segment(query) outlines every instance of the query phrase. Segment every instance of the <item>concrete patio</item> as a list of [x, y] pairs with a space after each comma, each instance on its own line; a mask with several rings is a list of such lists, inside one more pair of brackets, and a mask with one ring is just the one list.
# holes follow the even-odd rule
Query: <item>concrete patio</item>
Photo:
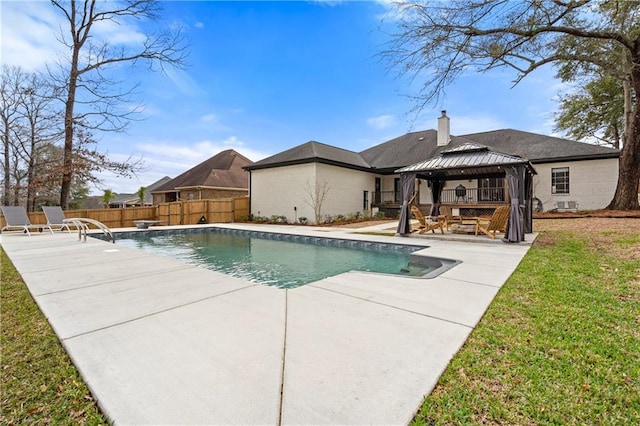
[[355, 234], [365, 231], [394, 228], [390, 225], [356, 229], [228, 224], [223, 227], [430, 246], [419, 253], [463, 261], [433, 280], [356, 272], [345, 273], [287, 291], [250, 282], [96, 239], [79, 242], [75, 233], [25, 235], [4, 233], [0, 236], [2, 245], [93, 393], [105, 415], [118, 424], [407, 424], [494, 298], [529, 249], [531, 242], [508, 244], [482, 237], [452, 241], [443, 237], [408, 238]]

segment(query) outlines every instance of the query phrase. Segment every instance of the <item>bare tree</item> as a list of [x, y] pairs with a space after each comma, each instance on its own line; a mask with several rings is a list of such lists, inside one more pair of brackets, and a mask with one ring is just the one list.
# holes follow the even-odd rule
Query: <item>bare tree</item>
[[308, 180], [304, 188], [307, 197], [305, 203], [314, 210], [316, 224], [322, 223], [322, 207], [326, 197], [329, 192], [330, 188], [329, 184], [325, 181], [321, 182], [316, 182], [313, 186]]
[[3, 152], [3, 194], [1, 201], [3, 205], [10, 205], [10, 195], [12, 187], [12, 180], [11, 178], [13, 174], [12, 165], [13, 139], [12, 135], [18, 125], [20, 114], [21, 87], [26, 75], [19, 67], [10, 67], [3, 64], [0, 79], [0, 108], [1, 132]]
[[127, 45], [111, 45], [108, 40], [99, 40], [94, 37], [95, 27], [103, 23], [122, 23], [128, 19], [145, 20], [156, 20], [160, 9], [159, 2], [152, 0], [125, 0], [117, 2], [98, 2], [94, 0], [51, 0], [52, 5], [61, 12], [68, 27], [62, 33], [61, 41], [68, 49], [68, 55], [61, 64], [64, 73], [56, 76], [51, 72], [62, 84], [65, 90], [64, 103], [64, 147], [62, 180], [60, 196], [60, 204], [65, 209], [68, 205], [73, 176], [74, 139], [76, 126], [85, 126], [92, 130], [120, 131], [124, 129], [131, 118], [132, 111], [121, 109], [117, 107], [128, 101], [136, 85], [129, 89], [121, 90], [121, 82], [110, 79], [107, 74], [114, 66], [126, 63], [133, 65], [143, 61], [153, 70], [155, 66], [184, 66], [186, 52], [180, 30], [168, 30], [148, 35], [140, 45], [134, 48]]
[[463, 73], [474, 71], [485, 72], [498, 68], [509, 68], [516, 72], [515, 84], [545, 65], [554, 64], [560, 67], [561, 78], [591, 78], [595, 74], [619, 79], [625, 89], [625, 143], [620, 157], [618, 182], [615, 195], [608, 209], [640, 209], [637, 197], [640, 175], [640, 63], [640, 2], [619, 0], [460, 0], [455, 2], [441, 1], [397, 2], [398, 31], [393, 37], [391, 47], [383, 53], [400, 71], [424, 80], [422, 90], [416, 98], [418, 110], [430, 102], [437, 102], [444, 93], [447, 86]]
[[26, 211], [34, 211], [36, 193], [43, 185], [38, 181], [42, 176], [38, 176], [37, 171], [40, 166], [41, 157], [39, 151], [43, 145], [52, 143], [59, 138], [61, 132], [58, 126], [57, 113], [53, 107], [54, 94], [44, 79], [36, 74], [30, 74], [22, 87], [20, 106], [22, 121], [21, 131], [15, 132], [16, 148], [26, 167]]

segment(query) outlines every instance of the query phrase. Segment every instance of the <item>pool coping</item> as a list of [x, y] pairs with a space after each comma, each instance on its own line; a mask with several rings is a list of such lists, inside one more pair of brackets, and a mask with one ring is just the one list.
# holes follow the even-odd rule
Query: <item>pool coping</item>
[[[312, 424], [407, 424], [446, 367], [480, 319], [499, 290], [528, 251], [530, 244], [473, 244], [432, 238], [427, 243], [426, 254], [462, 260], [461, 264], [430, 280], [367, 273], [349, 272], [289, 290], [268, 287], [128, 249], [92, 238], [79, 243], [75, 234], [33, 235], [1, 234], [1, 243], [105, 413], [114, 424], [221, 424]], [[365, 230], [266, 225], [216, 224], [224, 227], [306, 235], [334, 235], [338, 238], [425, 246], [425, 239], [354, 234]]]

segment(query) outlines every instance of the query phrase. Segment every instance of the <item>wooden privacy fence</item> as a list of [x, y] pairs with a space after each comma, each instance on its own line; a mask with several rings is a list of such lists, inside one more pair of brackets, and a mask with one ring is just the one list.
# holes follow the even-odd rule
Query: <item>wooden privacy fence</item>
[[[65, 210], [66, 218], [82, 217], [97, 220], [111, 228], [133, 227], [136, 220], [159, 220], [161, 225], [186, 225], [199, 223], [203, 216], [206, 223], [229, 223], [245, 219], [249, 216], [249, 197], [244, 197], [234, 198], [181, 201], [161, 204], [157, 206], [147, 207], [140, 207], [97, 209]], [[28, 214], [32, 224], [47, 224], [46, 218], [43, 212], [33, 212]], [[4, 227], [6, 223], [4, 217], [0, 216], [0, 227]]]
[[229, 223], [248, 218], [249, 212], [249, 197], [234, 198], [180, 201], [165, 203], [158, 205], [158, 218], [163, 224], [172, 225], [183, 225], [203, 223]]

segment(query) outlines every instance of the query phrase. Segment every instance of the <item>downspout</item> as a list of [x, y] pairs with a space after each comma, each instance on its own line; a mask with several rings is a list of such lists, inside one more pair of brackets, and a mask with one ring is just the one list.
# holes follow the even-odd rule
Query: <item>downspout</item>
[[249, 194], [248, 192], [249, 198], [249, 207], [248, 216], [251, 217], [252, 217], [252, 182], [251, 175], [252, 177], [251, 170], [248, 170], [249, 174]]

